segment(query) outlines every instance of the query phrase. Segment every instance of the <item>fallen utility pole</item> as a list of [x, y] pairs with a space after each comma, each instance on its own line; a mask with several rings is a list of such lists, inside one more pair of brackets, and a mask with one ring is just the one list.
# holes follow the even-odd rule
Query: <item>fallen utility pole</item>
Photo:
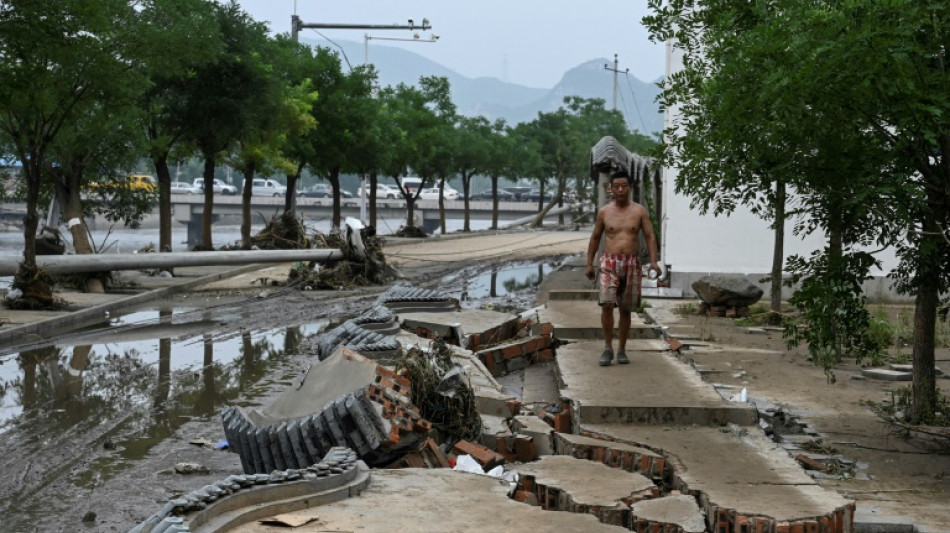
[[[166, 269], [177, 267], [231, 265], [240, 265], [260, 263], [277, 263], [303, 261], [325, 262], [343, 259], [343, 253], [337, 249], [304, 249], [300, 250], [215, 251], [126, 254], [96, 254], [41, 256], [36, 258], [38, 268], [50, 274], [67, 274], [87, 272], [103, 272], [119, 270]], [[0, 276], [12, 276], [16, 274], [21, 262], [20, 258], [1, 258], [0, 263]]]

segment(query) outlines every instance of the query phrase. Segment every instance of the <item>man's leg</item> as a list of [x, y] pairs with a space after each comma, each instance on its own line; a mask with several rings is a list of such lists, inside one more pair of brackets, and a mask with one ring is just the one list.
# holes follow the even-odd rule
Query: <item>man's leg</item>
[[613, 313], [614, 305], [611, 303], [605, 303], [601, 305], [601, 320], [603, 333], [605, 344], [605, 349], [598, 363], [602, 366], [610, 365], [613, 359], [612, 343], [613, 337]]
[[618, 364], [626, 364], [630, 362], [626, 355], [625, 348], [631, 325], [631, 312], [620, 308], [619, 314], [618, 337], [618, 343], [617, 360]]

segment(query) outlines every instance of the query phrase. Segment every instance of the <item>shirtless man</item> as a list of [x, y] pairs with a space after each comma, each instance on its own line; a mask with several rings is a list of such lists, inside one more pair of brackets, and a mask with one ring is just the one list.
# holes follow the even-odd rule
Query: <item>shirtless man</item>
[[639, 233], [643, 231], [650, 257], [650, 269], [658, 272], [656, 240], [648, 212], [643, 206], [630, 200], [631, 181], [627, 172], [622, 170], [612, 174], [610, 184], [613, 200], [598, 212], [588, 249], [586, 276], [593, 281], [595, 272], [594, 261], [602, 235], [606, 231], [605, 247], [599, 263], [599, 303], [601, 307], [601, 320], [605, 342], [605, 349], [599, 361], [600, 366], [607, 366], [611, 364], [614, 354], [612, 347], [613, 333], [613, 308], [619, 307], [619, 316], [617, 364], [629, 364], [625, 348], [631, 324], [631, 313], [640, 306], [641, 267], [638, 253]]

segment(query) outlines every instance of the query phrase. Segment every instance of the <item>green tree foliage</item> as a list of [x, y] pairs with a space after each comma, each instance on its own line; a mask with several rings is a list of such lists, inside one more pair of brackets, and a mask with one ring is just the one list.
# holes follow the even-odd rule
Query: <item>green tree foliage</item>
[[[233, 1], [226, 4], [214, 4], [213, 18], [219, 30], [223, 45], [219, 53], [183, 82], [179, 119], [185, 122], [186, 138], [197, 147], [204, 161], [203, 174], [204, 184], [213, 184], [215, 168], [221, 157], [227, 154], [234, 145], [254, 132], [254, 119], [260, 115], [256, 106], [260, 91], [271, 83], [266, 60], [262, 55], [267, 41], [267, 26], [254, 21]], [[204, 200], [201, 248], [212, 249], [213, 188], [207, 185], [204, 189]]]
[[[916, 296], [913, 403], [909, 418], [923, 422], [933, 419], [936, 402], [933, 343], [939, 293], [947, 291], [950, 275], [946, 228], [950, 214], [950, 102], [946, 30], [950, 12], [943, 1], [861, 0], [846, 3], [781, 0], [754, 3], [678, 0], [650, 0], [654, 15], [646, 19], [655, 40], [672, 40], [685, 51], [684, 70], [672, 76], [662, 96], [665, 106], [677, 106], [682, 118], [663, 161], [679, 163], [683, 175], [677, 186], [693, 195], [698, 205], [727, 210], [741, 202], [766, 216], [777, 207], [769, 183], [787, 183], [798, 212], [809, 216], [796, 224], [799, 231], [824, 230], [830, 242], [824, 253], [811, 259], [810, 272], [837, 288], [829, 293], [838, 305], [855, 311], [860, 300], [848, 284], [864, 275], [867, 260], [848, 260], [854, 250], [895, 244], [902, 262], [893, 275], [900, 290]], [[843, 346], [834, 339], [841, 329], [809, 324], [827, 335], [818, 347]], [[846, 312], [858, 321], [841, 321], [863, 336], [863, 319]], [[809, 296], [801, 302], [807, 307], [829, 301]]]
[[[0, 105], [0, 129], [4, 142], [22, 163], [26, 193], [27, 213], [24, 219], [24, 260], [15, 285], [35, 279], [36, 255], [35, 241], [38, 222], [37, 206], [41, 189], [57, 162], [52, 151], [63, 132], [78, 120], [94, 115], [95, 108], [115, 97], [122, 99], [140, 88], [146, 82], [128, 74], [140, 56], [134, 48], [137, 13], [128, 2], [117, 0], [65, 0], [53, 3], [14, 0], [0, 4]], [[52, 301], [47, 288], [35, 294], [43, 304]], [[21, 286], [26, 294], [34, 294], [33, 288]]]

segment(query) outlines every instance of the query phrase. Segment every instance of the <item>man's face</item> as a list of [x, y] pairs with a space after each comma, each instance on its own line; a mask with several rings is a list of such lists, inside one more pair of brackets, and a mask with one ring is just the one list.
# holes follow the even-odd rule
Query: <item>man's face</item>
[[618, 178], [613, 180], [610, 185], [610, 191], [613, 198], [626, 198], [629, 196], [630, 188], [629, 181], [625, 178]]

